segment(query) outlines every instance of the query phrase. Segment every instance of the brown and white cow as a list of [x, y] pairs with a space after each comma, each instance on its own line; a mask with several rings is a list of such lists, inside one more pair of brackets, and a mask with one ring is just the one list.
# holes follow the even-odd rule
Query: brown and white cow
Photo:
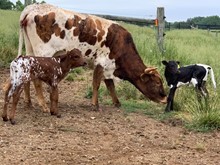
[[[77, 13], [72, 11], [68, 11], [48, 4], [34, 4], [26, 7], [21, 14], [20, 21], [21, 30], [20, 34], [19, 55], [21, 54], [22, 42], [22, 35], [24, 36], [26, 49], [26, 54], [51, 57], [52, 56], [63, 51], [65, 52], [74, 48], [80, 49], [86, 60], [94, 65], [93, 83], [92, 81], [93, 88], [92, 105], [98, 110], [98, 90], [102, 79], [103, 79], [109, 91], [115, 106], [121, 106], [115, 92], [114, 80], [119, 79], [127, 80], [131, 83], [149, 99], [155, 102], [162, 103], [166, 103], [166, 97], [160, 75], [157, 71], [155, 67], [146, 67], [138, 53], [133, 41], [131, 34], [126, 30], [115, 22], [101, 18], [96, 16]], [[35, 82], [35, 86], [40, 104], [44, 109], [47, 108], [43, 97], [40, 83]], [[28, 88], [26, 88], [26, 101], [30, 102], [30, 98]]]
[[36, 79], [40, 79], [46, 83], [51, 87], [50, 98], [51, 103], [50, 110], [51, 115], [55, 115], [58, 117], [62, 116], [59, 113], [57, 105], [58, 103], [58, 84], [68, 73], [71, 69], [82, 66], [87, 65], [81, 53], [78, 49], [74, 49], [67, 52], [67, 54], [54, 57], [46, 57], [24, 56], [20, 56], [13, 60], [10, 65], [10, 82], [6, 83], [5, 92], [5, 99], [3, 113], [2, 115], [3, 121], [8, 121], [7, 112], [7, 106], [9, 102], [11, 97], [13, 97], [13, 100], [11, 112], [9, 118], [12, 124], [15, 124], [14, 116], [19, 98], [21, 93], [23, 89], [23, 85], [28, 82], [32, 81]]

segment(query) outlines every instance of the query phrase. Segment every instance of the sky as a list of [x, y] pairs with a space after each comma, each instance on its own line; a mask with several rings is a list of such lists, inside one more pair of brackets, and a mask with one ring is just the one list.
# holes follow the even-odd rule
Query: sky
[[[46, 2], [53, 5], [66, 9], [84, 13], [95, 14], [113, 15], [118, 16], [132, 17], [137, 18], [152, 19], [156, 18], [157, 7], [164, 7], [166, 19], [166, 21], [170, 22], [181, 21], [185, 21], [189, 18], [200, 16], [204, 16], [203, 17], [216, 15], [220, 16], [220, 9], [219, 0], [43, 0]], [[9, 0], [14, 3], [18, 0]], [[22, 4], [25, 0], [21, 0]], [[41, 0], [37, 0], [37, 2], [41, 2]]]

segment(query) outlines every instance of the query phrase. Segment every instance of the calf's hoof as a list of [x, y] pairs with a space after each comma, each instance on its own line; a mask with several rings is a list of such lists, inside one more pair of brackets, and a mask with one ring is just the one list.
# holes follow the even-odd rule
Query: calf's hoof
[[50, 112], [49, 108], [44, 108], [42, 109], [43, 113], [49, 113]]
[[13, 125], [17, 124], [16, 123], [14, 119], [10, 119], [11, 124]]
[[7, 122], [8, 120], [7, 116], [2, 116], [4, 122]]
[[61, 118], [61, 114], [53, 112], [51, 112], [51, 115], [56, 116], [58, 117], [56, 118]]

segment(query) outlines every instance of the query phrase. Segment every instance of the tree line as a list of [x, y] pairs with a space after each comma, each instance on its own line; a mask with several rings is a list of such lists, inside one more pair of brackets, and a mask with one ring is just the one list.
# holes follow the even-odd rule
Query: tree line
[[167, 23], [167, 25], [173, 27], [171, 28], [183, 29], [194, 28], [192, 27], [197, 28], [206, 29], [210, 27], [218, 27], [219, 29], [220, 25], [220, 17], [216, 15], [217, 16], [209, 16], [205, 17], [197, 16], [199, 17], [190, 18], [185, 21], [176, 22], [172, 23]]
[[17, 0], [15, 4], [9, 0], [0, 0], [0, 9], [9, 10], [16, 10], [21, 11], [23, 10], [25, 6], [35, 3], [45, 3], [45, 1], [41, 0], [43, 1], [38, 2], [35, 0], [24, 0], [24, 4], [19, 0]]

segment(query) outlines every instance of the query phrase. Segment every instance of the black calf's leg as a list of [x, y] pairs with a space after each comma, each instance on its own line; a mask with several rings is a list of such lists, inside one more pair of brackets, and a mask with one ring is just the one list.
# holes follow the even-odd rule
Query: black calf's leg
[[209, 97], [209, 95], [208, 91], [206, 87], [206, 81], [202, 81], [201, 88], [202, 93], [205, 97]]
[[169, 93], [167, 101], [167, 105], [165, 109], [165, 112], [169, 112], [169, 111], [173, 110], [173, 102], [175, 94], [175, 92], [177, 88], [178, 87], [172, 87], [169, 92]]

